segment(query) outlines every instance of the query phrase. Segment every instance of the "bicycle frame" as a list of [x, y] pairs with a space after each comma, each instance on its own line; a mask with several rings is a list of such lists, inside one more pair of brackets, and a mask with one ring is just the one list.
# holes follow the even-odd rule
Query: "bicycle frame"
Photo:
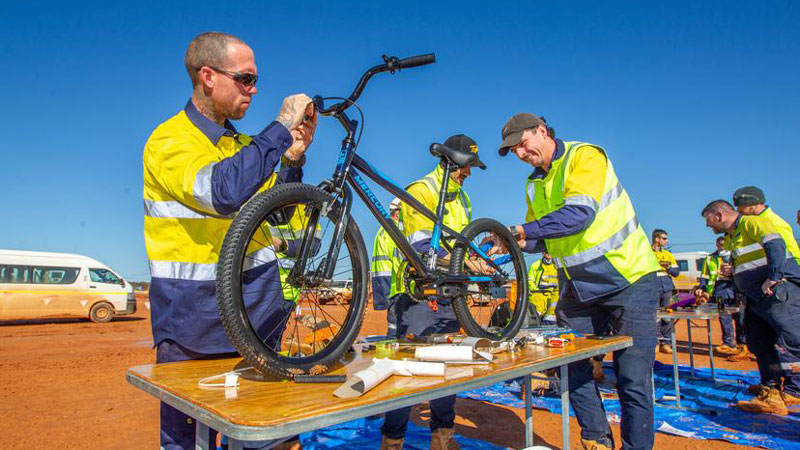
[[[373, 67], [363, 75], [353, 93], [347, 100], [324, 109], [321, 97], [315, 97], [314, 102], [319, 114], [334, 116], [347, 132], [340, 151], [335, 170], [331, 179], [320, 184], [336, 198], [341, 198], [342, 218], [336, 225], [332, 244], [325, 258], [321, 263], [315, 276], [326, 281], [332, 279], [335, 267], [352, 206], [352, 191], [353, 189], [395, 243], [402, 254], [422, 279], [436, 284], [455, 283], [465, 284], [477, 282], [499, 281], [503, 282], [508, 279], [508, 274], [493, 262], [491, 258], [475, 244], [461, 234], [443, 224], [446, 186], [452, 168], [446, 164], [444, 177], [436, 212], [431, 211], [410, 195], [399, 185], [368, 162], [356, 154], [356, 143], [354, 139], [359, 123], [348, 117], [345, 111], [360, 95], [370, 77], [377, 73], [398, 70], [403, 67], [412, 67], [433, 62], [433, 55], [423, 55], [402, 60], [392, 57], [384, 57], [386, 64]], [[380, 202], [364, 180], [362, 174], [432, 221], [433, 225], [428, 263], [424, 262], [391, 219], [389, 213]], [[448, 239], [453, 239], [468, 246], [496, 272], [491, 276], [477, 276], [441, 274], [436, 268], [437, 254], [442, 247], [452, 253]], [[311, 251], [311, 246], [306, 237], [313, 236], [320, 211], [314, 211], [309, 218], [299, 256], [290, 276], [296, 277], [305, 270], [305, 264]], [[411, 60], [413, 65], [403, 65]]]

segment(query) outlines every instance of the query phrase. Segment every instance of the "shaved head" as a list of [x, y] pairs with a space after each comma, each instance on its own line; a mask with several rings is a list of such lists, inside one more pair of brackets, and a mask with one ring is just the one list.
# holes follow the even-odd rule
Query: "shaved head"
[[186, 69], [192, 81], [194, 87], [197, 83], [197, 71], [204, 66], [224, 68], [229, 61], [229, 49], [232, 44], [247, 45], [238, 38], [229, 34], [217, 32], [205, 32], [194, 38], [190, 43], [185, 54], [185, 63]]

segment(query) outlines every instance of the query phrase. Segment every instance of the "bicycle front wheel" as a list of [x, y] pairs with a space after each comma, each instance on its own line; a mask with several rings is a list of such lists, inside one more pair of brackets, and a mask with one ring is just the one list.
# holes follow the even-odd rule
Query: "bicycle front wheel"
[[[331, 280], [321, 276], [329, 249], [336, 241], [334, 231], [343, 214], [338, 203], [325, 191], [314, 186], [287, 182], [254, 197], [238, 213], [225, 237], [218, 264], [216, 295], [221, 318], [227, 334], [236, 349], [245, 360], [261, 373], [281, 378], [292, 378], [297, 374], [322, 373], [338, 361], [356, 339], [364, 316], [367, 292], [368, 260], [363, 238], [355, 222], [349, 218]], [[346, 289], [351, 289], [349, 302], [342, 301]], [[305, 264], [299, 263], [305, 246]]]
[[468, 285], [466, 294], [453, 300], [454, 311], [462, 327], [469, 335], [491, 339], [502, 339], [515, 336], [522, 325], [527, 306], [527, 277], [526, 266], [521, 252], [509, 230], [505, 226], [493, 219], [480, 218], [467, 225], [461, 233], [478, 248], [485, 239], [499, 239], [510, 251], [508, 255], [494, 255], [493, 261], [506, 276], [498, 277], [495, 269], [477, 272], [466, 267], [465, 262], [469, 259], [479, 259], [474, 251], [468, 246], [462, 243], [456, 244], [451, 258], [450, 273], [456, 275], [465, 274], [484, 281], [474, 281]]

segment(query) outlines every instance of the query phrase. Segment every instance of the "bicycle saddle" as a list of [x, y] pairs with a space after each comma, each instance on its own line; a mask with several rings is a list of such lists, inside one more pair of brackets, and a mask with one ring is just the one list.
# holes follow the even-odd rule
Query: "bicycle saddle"
[[447, 159], [450, 162], [460, 167], [470, 166], [473, 167], [477, 167], [484, 170], [486, 169], [486, 165], [479, 159], [477, 154], [462, 150], [456, 149], [437, 143], [433, 143], [430, 147], [430, 152], [433, 156]]

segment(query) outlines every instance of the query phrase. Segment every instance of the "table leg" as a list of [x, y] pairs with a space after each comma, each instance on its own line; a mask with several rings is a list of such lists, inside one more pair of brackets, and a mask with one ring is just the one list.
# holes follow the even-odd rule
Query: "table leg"
[[562, 450], [570, 450], [569, 399], [569, 389], [568, 366], [563, 364], [560, 368], [561, 402], [562, 438]]
[[673, 323], [671, 329], [671, 343], [673, 358], [673, 372], [674, 384], [676, 399], [677, 408], [681, 408], [681, 399], [679, 381], [679, 373], [678, 364], [676, 343], [675, 328], [677, 321], [673, 319], [672, 321]]
[[209, 450], [210, 448], [209, 437], [210, 439], [209, 433], [210, 435], [209, 427], [205, 424], [195, 419], [194, 418], [196, 425], [196, 444], [195, 446], [196, 450]]
[[714, 358], [712, 341], [711, 334], [711, 320], [707, 318], [707, 328], [708, 344], [709, 348], [708, 349], [710, 361], [710, 365], [711, 377], [712, 381], [716, 381], [715, 378], [715, 373]]
[[534, 444], [533, 428], [532, 413], [532, 400], [531, 377], [529, 374], [524, 377], [525, 412], [526, 419], [525, 424], [525, 428], [526, 438], [525, 436], [526, 447], [532, 447]]
[[692, 327], [692, 322], [690, 319], [686, 319], [687, 326], [688, 342], [689, 349], [690, 367], [690, 372], [692, 377], [695, 378], [695, 368], [693, 354], [693, 350]]

